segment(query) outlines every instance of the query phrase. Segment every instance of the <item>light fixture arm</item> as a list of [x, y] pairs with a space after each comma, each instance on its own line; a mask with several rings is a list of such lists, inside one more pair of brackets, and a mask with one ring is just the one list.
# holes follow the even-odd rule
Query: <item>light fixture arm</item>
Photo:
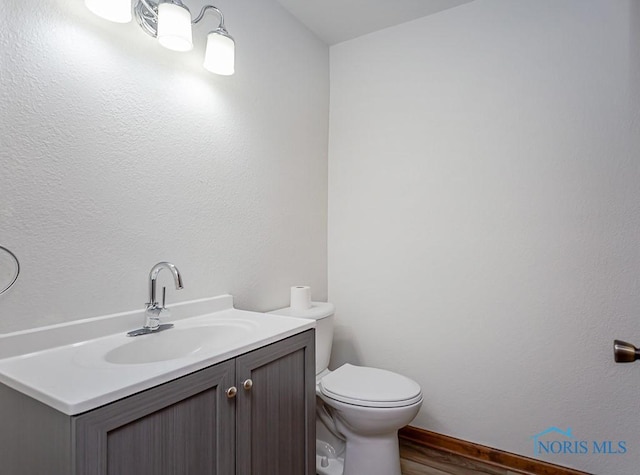
[[157, 13], [157, 4], [152, 4], [147, 0], [139, 0], [139, 4], [140, 3], [145, 7], [149, 14], [155, 18], [157, 18], [158, 14]]
[[216, 7], [212, 5], [205, 5], [202, 9], [198, 16], [194, 19], [192, 20], [192, 24], [196, 24], [202, 20], [206, 12], [206, 11], [211, 10], [215, 11], [219, 16], [220, 18], [219, 28], [225, 29], [224, 22], [224, 17], [222, 12]]

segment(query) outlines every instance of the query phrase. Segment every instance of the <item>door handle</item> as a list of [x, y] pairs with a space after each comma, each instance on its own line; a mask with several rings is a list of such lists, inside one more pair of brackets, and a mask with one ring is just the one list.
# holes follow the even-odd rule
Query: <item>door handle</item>
[[615, 340], [613, 345], [615, 362], [620, 363], [630, 363], [636, 360], [640, 359], [640, 350], [633, 345], [629, 343], [619, 340]]

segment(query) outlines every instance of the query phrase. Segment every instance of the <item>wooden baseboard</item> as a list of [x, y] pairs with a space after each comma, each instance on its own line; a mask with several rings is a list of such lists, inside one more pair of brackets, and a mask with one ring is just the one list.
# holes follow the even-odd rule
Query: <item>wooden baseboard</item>
[[588, 473], [507, 452], [422, 429], [408, 426], [399, 431], [400, 444], [406, 443], [446, 452], [495, 466], [495, 467], [513, 471], [525, 475], [590, 475]]

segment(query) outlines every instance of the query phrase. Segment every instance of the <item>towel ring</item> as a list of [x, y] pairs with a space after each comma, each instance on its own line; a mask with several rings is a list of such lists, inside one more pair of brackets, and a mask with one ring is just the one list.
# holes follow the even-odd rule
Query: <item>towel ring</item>
[[15, 270], [10, 282], [6, 287], [0, 288], [0, 296], [6, 292], [14, 285], [17, 280], [20, 273], [20, 263], [16, 255], [8, 249], [0, 245], [0, 251], [3, 251], [9, 255], [15, 263]]

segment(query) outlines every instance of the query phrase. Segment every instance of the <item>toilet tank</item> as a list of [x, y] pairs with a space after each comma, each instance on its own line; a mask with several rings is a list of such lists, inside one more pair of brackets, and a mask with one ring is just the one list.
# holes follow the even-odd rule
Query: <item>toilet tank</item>
[[311, 308], [307, 309], [296, 309], [288, 307], [272, 311], [271, 314], [316, 320], [316, 375], [328, 368], [330, 358], [333, 339], [333, 333], [335, 306], [332, 303], [318, 302], [311, 302]]

